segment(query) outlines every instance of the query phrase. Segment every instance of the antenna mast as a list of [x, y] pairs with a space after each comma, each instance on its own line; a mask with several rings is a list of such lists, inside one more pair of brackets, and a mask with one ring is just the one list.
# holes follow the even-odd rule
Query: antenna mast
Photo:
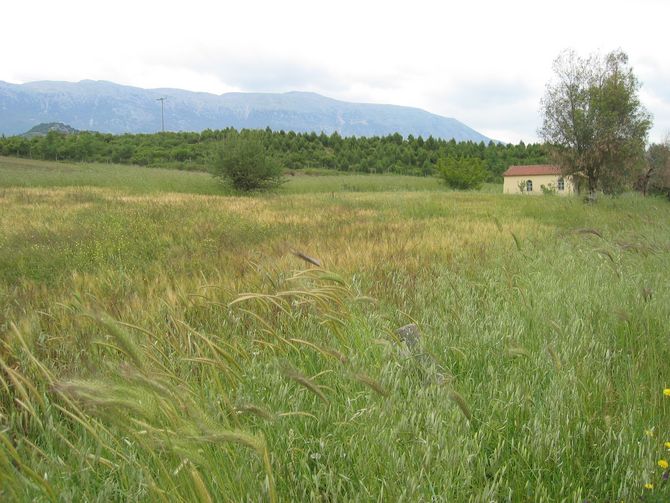
[[164, 123], [164, 101], [168, 99], [165, 97], [161, 97], [156, 100], [161, 102], [161, 122], [162, 132], [165, 132]]

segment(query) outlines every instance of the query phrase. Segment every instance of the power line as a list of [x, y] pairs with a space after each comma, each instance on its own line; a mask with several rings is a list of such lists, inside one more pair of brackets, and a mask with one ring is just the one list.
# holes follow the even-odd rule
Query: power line
[[161, 120], [162, 132], [165, 132], [164, 121], [164, 101], [168, 99], [165, 97], [161, 97], [156, 100], [161, 102]]

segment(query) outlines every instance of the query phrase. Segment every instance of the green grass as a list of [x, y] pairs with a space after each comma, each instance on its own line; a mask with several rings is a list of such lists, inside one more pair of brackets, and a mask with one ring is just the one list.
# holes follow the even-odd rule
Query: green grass
[[[208, 175], [112, 166], [80, 166], [0, 159], [0, 500], [183, 501], [585, 501], [667, 501], [669, 494], [658, 460], [670, 456], [662, 443], [670, 440], [670, 399], [662, 395], [670, 385], [670, 205], [663, 200], [632, 195], [585, 205], [577, 198], [507, 196], [497, 193], [446, 192], [434, 179], [381, 176], [296, 176], [273, 196], [235, 197], [206, 192], [219, 190]], [[397, 326], [416, 321], [422, 332], [420, 346], [411, 351], [393, 335]], [[313, 267], [291, 252], [296, 250], [322, 261], [324, 268]]]
[[299, 174], [295, 176], [287, 176], [287, 182], [280, 189], [280, 193], [294, 194], [341, 192], [374, 192], [397, 191], [446, 190], [436, 177], [422, 177], [395, 175], [370, 175], [354, 174], [350, 175], [344, 174], [311, 176]]
[[176, 192], [214, 195], [226, 193], [222, 187], [213, 181], [210, 174], [199, 172], [192, 172], [155, 168], [143, 168], [132, 166], [109, 164], [70, 163], [37, 161], [16, 158], [0, 157], [0, 188], [17, 187], [93, 187], [118, 189], [131, 193]]
[[[451, 190], [437, 177], [424, 177], [384, 174], [346, 174], [326, 175], [317, 176], [301, 175], [287, 176], [287, 182], [279, 188], [279, 193], [286, 194], [296, 194], [354, 192], [405, 192], [424, 191], [447, 192]], [[479, 192], [484, 193], [502, 193], [502, 188], [501, 184], [486, 183]]]
[[[0, 188], [19, 187], [92, 187], [118, 189], [131, 193], [175, 192], [208, 195], [223, 195], [231, 193], [208, 173], [112, 164], [103, 164], [50, 162], [4, 157], [0, 157]], [[278, 190], [278, 194], [293, 194], [347, 192], [426, 191], [448, 191], [446, 187], [438, 178], [394, 175], [353, 175], [327, 170], [312, 170], [304, 170], [312, 175], [293, 170], [294, 175], [286, 175], [286, 181]], [[484, 184], [483, 192], [495, 193], [503, 191], [500, 184]]]

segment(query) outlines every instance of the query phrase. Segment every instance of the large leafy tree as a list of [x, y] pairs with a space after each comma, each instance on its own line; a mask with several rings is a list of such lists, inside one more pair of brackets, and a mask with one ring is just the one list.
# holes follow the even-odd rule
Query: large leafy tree
[[555, 79], [548, 84], [541, 105], [543, 123], [538, 133], [550, 146], [552, 152], [565, 175], [574, 175], [585, 178], [590, 193], [594, 194], [598, 188], [610, 193], [621, 188], [633, 178], [635, 173], [642, 165], [647, 134], [651, 125], [651, 116], [640, 103], [638, 93], [640, 85], [629, 64], [627, 55], [619, 49], [604, 56], [594, 55], [584, 59], [571, 51], [564, 52], [554, 62]]

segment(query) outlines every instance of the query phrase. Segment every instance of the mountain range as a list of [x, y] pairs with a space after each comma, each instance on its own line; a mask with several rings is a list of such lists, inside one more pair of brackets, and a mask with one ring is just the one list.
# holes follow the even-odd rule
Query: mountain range
[[[11, 135], [21, 134], [40, 123], [61, 122], [80, 130], [91, 130], [113, 134], [132, 133], [153, 133], [161, 130], [161, 105], [163, 105], [165, 131], [201, 131], [205, 129], [242, 128], [269, 128], [276, 131], [313, 132], [330, 134], [336, 131], [343, 136], [381, 136], [398, 133], [404, 136], [409, 135], [489, 143], [488, 138], [455, 119], [441, 116], [416, 108], [392, 105], [350, 103], [333, 99], [309, 92], [265, 93], [228, 93], [220, 95], [175, 89], [146, 89], [122, 85], [106, 81], [83, 80], [79, 82], [41, 81], [22, 84], [13, 84], [0, 81], [0, 134]], [[158, 98], [166, 98], [162, 104]]]

